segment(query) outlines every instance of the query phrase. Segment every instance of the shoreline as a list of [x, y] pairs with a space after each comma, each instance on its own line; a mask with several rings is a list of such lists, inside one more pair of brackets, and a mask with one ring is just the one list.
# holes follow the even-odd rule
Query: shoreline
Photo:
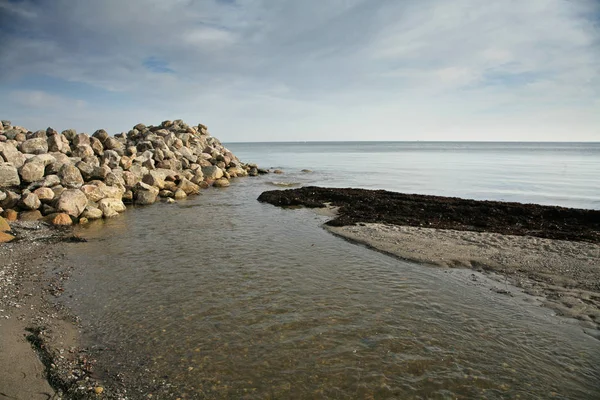
[[[515, 203], [468, 200], [435, 196], [409, 195], [378, 190], [305, 187], [303, 188], [264, 192], [257, 200], [282, 207], [306, 206], [332, 218], [322, 226], [329, 232], [344, 239], [400, 259], [421, 264], [446, 268], [465, 268], [484, 273], [499, 283], [508, 282], [528, 295], [543, 299], [541, 303], [560, 316], [576, 319], [588, 335], [600, 340], [600, 211]], [[490, 288], [500, 294], [512, 295], [509, 290]], [[485, 222], [488, 226], [468, 226], [473, 221]], [[519, 225], [511, 226], [516, 217]], [[503, 221], [503, 210], [506, 214], [507, 221]]]
[[12, 367], [0, 369], [0, 385], [2, 398], [14, 399], [82, 398], [104, 390], [93, 376], [93, 360], [89, 359], [86, 350], [80, 346], [78, 319], [66, 309], [51, 299], [62, 294], [64, 281], [69, 277], [72, 268], [61, 264], [65, 243], [79, 241], [70, 228], [56, 228], [37, 222], [13, 222], [11, 226], [15, 240], [0, 246], [0, 350], [0, 364]]

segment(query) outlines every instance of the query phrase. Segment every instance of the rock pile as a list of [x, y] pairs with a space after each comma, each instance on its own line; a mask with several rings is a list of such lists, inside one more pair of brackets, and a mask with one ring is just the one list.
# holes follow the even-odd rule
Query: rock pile
[[256, 165], [244, 164], [215, 138], [210, 135], [205, 125], [190, 126], [179, 120], [162, 122], [159, 126], [136, 125], [128, 132], [110, 136], [103, 128], [90, 135], [70, 129], [60, 133], [51, 128], [32, 132], [3, 120], [0, 125], [0, 212], [7, 220], [22, 219], [34, 220], [44, 217], [57, 224], [68, 224], [69, 216], [72, 222], [84, 222], [88, 220], [112, 217], [125, 210], [125, 204], [149, 205], [160, 199], [182, 199], [210, 186], [227, 187], [231, 178], [264, 173]]

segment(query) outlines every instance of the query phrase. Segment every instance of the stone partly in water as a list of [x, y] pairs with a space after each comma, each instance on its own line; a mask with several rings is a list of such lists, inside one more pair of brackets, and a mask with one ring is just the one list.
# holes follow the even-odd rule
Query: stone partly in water
[[51, 223], [56, 226], [68, 226], [72, 225], [72, 220], [70, 216], [68, 214], [64, 213], [58, 213], [52, 218]]
[[138, 182], [134, 189], [134, 203], [138, 205], [149, 205], [155, 203], [157, 197], [159, 193], [159, 189], [149, 185], [142, 182]]
[[223, 178], [216, 180], [213, 184], [213, 186], [218, 187], [226, 187], [230, 186], [230, 184], [229, 180], [225, 178]]

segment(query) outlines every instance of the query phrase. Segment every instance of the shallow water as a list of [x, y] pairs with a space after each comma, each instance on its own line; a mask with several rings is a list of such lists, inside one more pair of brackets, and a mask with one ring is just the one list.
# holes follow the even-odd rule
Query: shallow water
[[347, 242], [319, 228], [325, 218], [305, 209], [284, 210], [255, 201], [263, 190], [274, 189], [270, 182], [293, 174], [278, 177], [273, 175], [236, 180], [230, 188], [205, 190], [202, 195], [173, 205], [163, 204], [131, 210], [117, 218], [81, 230], [91, 241], [71, 246], [65, 262], [78, 266], [63, 298], [82, 318], [85, 343], [97, 350], [99, 369], [109, 376], [119, 373], [137, 377], [148, 389], [133, 390], [131, 398], [141, 398], [150, 391], [160, 398], [169, 397], [166, 392], [184, 398], [416, 398], [523, 398], [596, 399], [600, 385], [600, 345], [569, 320], [554, 317], [546, 308], [490, 291], [456, 272], [403, 262]]

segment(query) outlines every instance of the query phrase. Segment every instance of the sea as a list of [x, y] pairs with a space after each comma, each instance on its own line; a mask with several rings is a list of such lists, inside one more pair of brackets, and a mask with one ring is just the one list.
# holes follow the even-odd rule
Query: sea
[[[229, 148], [243, 160], [250, 160], [264, 166], [283, 169], [291, 173], [271, 181], [276, 185], [303, 185], [312, 184], [333, 187], [352, 187], [372, 189], [383, 189], [400, 192], [458, 197], [482, 200], [495, 200], [592, 209], [600, 209], [600, 143], [460, 142], [274, 142], [268, 143], [230, 143]], [[312, 175], [298, 174], [303, 169], [313, 170]]]
[[357, 187], [426, 194], [600, 209], [600, 143], [525, 143], [321, 142], [317, 143], [225, 143], [241, 160], [284, 172], [232, 180], [229, 188], [207, 189], [201, 195], [174, 203], [132, 208], [118, 217], [77, 228], [89, 242], [67, 245], [62, 263], [72, 274], [59, 301], [80, 317], [83, 344], [97, 362], [96, 373], [101, 379], [127, 382], [129, 398], [246, 399], [546, 399], [597, 399], [600, 386], [600, 343], [575, 321], [558, 317], [535, 298], [502, 295], [470, 278], [473, 271], [438, 268], [399, 260], [333, 236], [321, 227], [328, 217], [307, 209], [282, 209], [256, 201], [261, 192], [302, 186]]

